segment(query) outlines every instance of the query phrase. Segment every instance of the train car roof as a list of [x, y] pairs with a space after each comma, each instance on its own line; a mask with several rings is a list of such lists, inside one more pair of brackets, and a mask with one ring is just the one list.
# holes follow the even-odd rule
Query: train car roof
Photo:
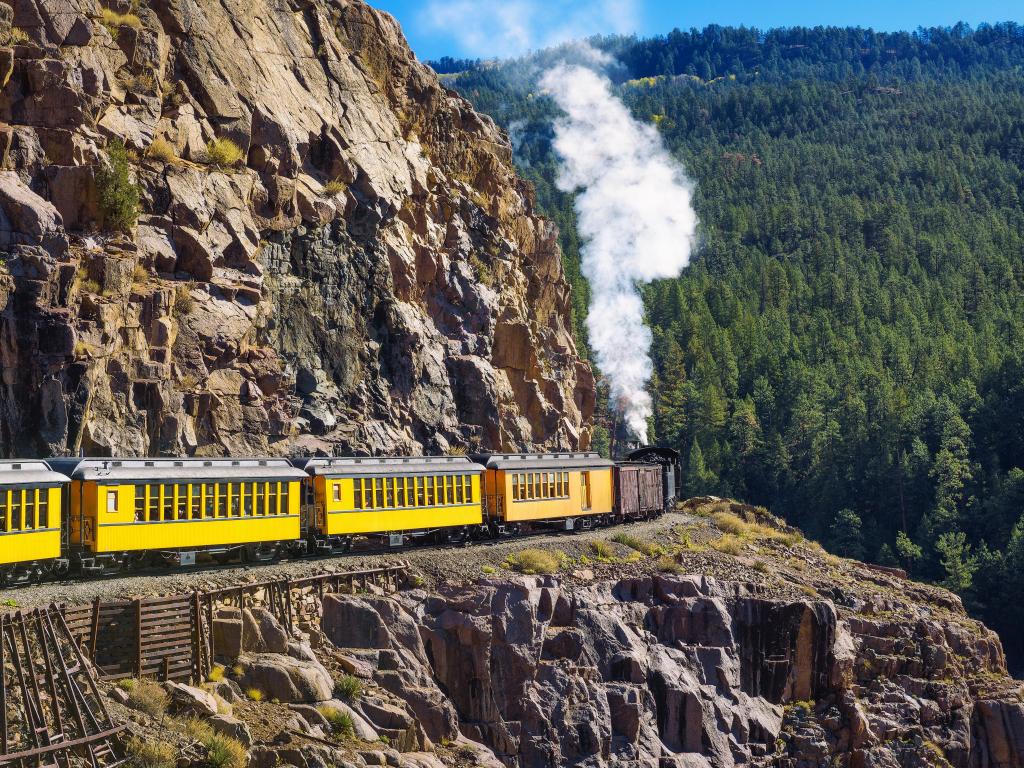
[[412, 456], [410, 457], [322, 457], [292, 459], [292, 464], [310, 474], [335, 477], [372, 475], [459, 474], [483, 471], [483, 467], [464, 456]]
[[680, 454], [676, 451], [670, 448], [661, 446], [644, 446], [627, 454], [627, 458], [631, 461], [642, 461], [653, 456], [672, 461], [676, 461], [680, 458]]
[[306, 476], [286, 459], [272, 458], [67, 458], [50, 460], [53, 466], [74, 480], [114, 481], [119, 480], [167, 480], [187, 482], [191, 480], [207, 481], [219, 479], [278, 480], [299, 480]]
[[602, 457], [596, 452], [565, 452], [561, 453], [529, 454], [476, 454], [471, 457], [489, 469], [512, 470], [546, 470], [586, 468], [600, 469], [614, 466], [611, 461]]
[[46, 462], [38, 460], [0, 460], [0, 486], [23, 485], [50, 485], [70, 482], [69, 478], [63, 474], [52, 470]]

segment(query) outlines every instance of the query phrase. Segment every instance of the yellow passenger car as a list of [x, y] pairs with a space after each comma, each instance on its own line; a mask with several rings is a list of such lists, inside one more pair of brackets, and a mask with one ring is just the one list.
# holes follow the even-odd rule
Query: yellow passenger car
[[485, 506], [489, 524], [497, 533], [515, 533], [522, 529], [544, 525], [572, 530], [578, 527], [587, 528], [595, 524], [609, 522], [613, 511], [614, 499], [613, 463], [594, 453], [553, 453], [549, 454], [483, 454], [472, 457], [485, 467]]
[[68, 503], [71, 549], [83, 571], [96, 572], [143, 562], [153, 557], [169, 563], [194, 564], [199, 551], [224, 561], [237, 554], [247, 559], [268, 559], [284, 551], [301, 547], [300, 486], [305, 475], [284, 459], [154, 459], [59, 459], [52, 462], [71, 478]]
[[54, 471], [43, 461], [0, 461], [0, 585], [35, 579], [55, 570], [63, 570], [68, 562], [61, 557], [62, 532], [61, 491], [68, 478]]
[[472, 528], [481, 526], [481, 468], [464, 457], [437, 457], [355, 458], [318, 458], [292, 460], [295, 465], [305, 470], [311, 478], [304, 504], [306, 518], [316, 550], [342, 551], [348, 548], [354, 535], [379, 535], [392, 546], [400, 546], [411, 538], [420, 539], [427, 536], [451, 543], [464, 541]]

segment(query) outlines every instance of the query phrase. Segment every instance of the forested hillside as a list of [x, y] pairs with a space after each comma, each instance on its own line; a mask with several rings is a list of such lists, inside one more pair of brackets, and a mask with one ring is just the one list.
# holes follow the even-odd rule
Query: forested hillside
[[[703, 246], [681, 279], [652, 284], [645, 293], [656, 357], [654, 440], [678, 447], [686, 459], [688, 492], [738, 496], [784, 515], [839, 553], [907, 567], [916, 577], [946, 584], [1001, 633], [1012, 656], [1024, 660], [1024, 619], [1019, 598], [1024, 583], [1024, 27], [1004, 25], [887, 35], [856, 29], [796, 29], [766, 33], [716, 27], [649, 40], [603, 39], [594, 43], [617, 56], [616, 90], [638, 117], [653, 121], [695, 181]], [[460, 62], [469, 69], [444, 76], [446, 81], [509, 130], [522, 172], [535, 183], [541, 208], [561, 226], [567, 273], [575, 283], [575, 329], [582, 338], [588, 291], [581, 280], [571, 198], [553, 187], [556, 164], [550, 146], [553, 103], [537, 90], [536, 79], [561, 54], [551, 51], [506, 64]]]

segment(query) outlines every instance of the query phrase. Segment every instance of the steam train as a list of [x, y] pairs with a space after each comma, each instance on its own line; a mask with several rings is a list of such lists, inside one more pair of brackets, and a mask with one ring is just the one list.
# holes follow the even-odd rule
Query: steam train
[[392, 548], [427, 542], [459, 544], [474, 539], [512, 536], [538, 529], [579, 530], [653, 517], [676, 504], [677, 457], [662, 449], [642, 449], [621, 462], [611, 462], [594, 453], [498, 454], [426, 457], [252, 458], [59, 458], [42, 461], [0, 461], [0, 585], [30, 582], [75, 571], [84, 575], [107, 574], [145, 565], [194, 565], [201, 556], [223, 563], [236, 558], [252, 563], [282, 557], [346, 552], [356, 537], [372, 538]]

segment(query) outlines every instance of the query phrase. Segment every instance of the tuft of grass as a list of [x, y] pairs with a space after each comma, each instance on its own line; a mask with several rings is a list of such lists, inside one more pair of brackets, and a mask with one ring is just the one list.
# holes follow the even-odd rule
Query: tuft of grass
[[334, 692], [337, 697], [345, 701], [353, 701], [361, 696], [363, 689], [362, 681], [358, 678], [352, 675], [345, 674], [335, 680], [335, 685]]
[[261, 702], [264, 698], [264, 694], [261, 689], [254, 687], [250, 687], [245, 692], [247, 698], [254, 702]]
[[217, 666], [212, 667], [207, 677], [208, 682], [215, 683], [224, 679], [225, 673], [225, 668], [222, 666], [217, 665]]
[[127, 743], [127, 751], [129, 764], [135, 768], [175, 768], [177, 761], [177, 751], [173, 745], [163, 741], [146, 739], [134, 736]]
[[127, 26], [136, 29], [141, 28], [141, 21], [138, 16], [132, 13], [120, 13], [110, 8], [105, 7], [101, 9], [100, 22], [110, 33], [113, 37], [117, 37], [121, 28]]
[[481, 567], [482, 574], [490, 575], [496, 573], [496, 568], [489, 565], [485, 565]]
[[337, 179], [333, 179], [326, 183], [323, 188], [323, 194], [328, 197], [332, 197], [344, 192], [347, 187], [345, 183]]
[[107, 161], [99, 165], [95, 174], [95, 181], [99, 199], [99, 209], [103, 228], [108, 230], [129, 233], [135, 225], [139, 214], [140, 198], [139, 188], [131, 179], [129, 151], [119, 139], [114, 139], [106, 151]]
[[489, 287], [494, 285], [495, 277], [493, 270], [476, 255], [470, 255], [468, 260], [471, 267], [481, 283]]
[[510, 556], [508, 562], [509, 567], [526, 575], [551, 574], [555, 573], [559, 570], [560, 560], [558, 555], [544, 550], [529, 548]]
[[0, 40], [0, 44], [4, 47], [8, 47], [25, 43], [29, 41], [29, 35], [22, 29], [12, 25], [4, 39]]
[[242, 677], [245, 673], [245, 669], [244, 665], [240, 663], [236, 663], [231, 670], [234, 677], [238, 678]]
[[611, 537], [613, 541], [628, 547], [646, 556], [650, 557], [665, 554], [664, 548], [653, 542], [646, 541], [625, 532], [620, 532]]
[[723, 553], [733, 555], [737, 555], [742, 551], [743, 545], [742, 539], [732, 533], [727, 533], [718, 539], [710, 543], [711, 548]]
[[711, 516], [715, 526], [725, 533], [737, 536], [744, 536], [749, 533], [750, 527], [748, 523], [733, 513], [727, 512], [716, 512]]
[[237, 740], [224, 734], [214, 733], [211, 738], [203, 742], [207, 750], [207, 763], [213, 768], [246, 768], [248, 761], [248, 753], [244, 746]]
[[166, 163], [172, 164], [178, 162], [178, 157], [174, 145], [167, 140], [161, 137], [157, 137], [151, 143], [146, 152], [147, 157]]
[[318, 712], [326, 719], [332, 730], [332, 732], [347, 739], [354, 737], [355, 733], [354, 723], [350, 714], [333, 707], [324, 705], [317, 708]]
[[608, 559], [613, 558], [615, 554], [610, 542], [603, 540], [597, 540], [590, 543], [590, 549], [595, 556], [601, 559]]
[[234, 142], [230, 138], [223, 137], [210, 140], [207, 145], [206, 150], [207, 159], [210, 164], [222, 168], [234, 166], [240, 162], [244, 156], [242, 149]]
[[191, 313], [195, 306], [196, 302], [191, 292], [191, 286], [184, 284], [179, 284], [175, 289], [175, 298], [173, 306], [173, 314], [177, 317], [184, 317]]
[[672, 556], [668, 555], [661, 555], [657, 561], [657, 567], [659, 571], [666, 573], [673, 573], [677, 574], [683, 571], [681, 564]]
[[130, 688], [126, 688], [128, 695], [128, 705], [134, 709], [145, 713], [154, 718], [160, 718], [164, 716], [170, 704], [170, 697], [161, 685], [151, 680], [138, 679], [134, 681]]
[[193, 717], [189, 717], [179, 721], [178, 726], [182, 733], [196, 742], [203, 743], [213, 738], [215, 732], [211, 726], [203, 720]]

